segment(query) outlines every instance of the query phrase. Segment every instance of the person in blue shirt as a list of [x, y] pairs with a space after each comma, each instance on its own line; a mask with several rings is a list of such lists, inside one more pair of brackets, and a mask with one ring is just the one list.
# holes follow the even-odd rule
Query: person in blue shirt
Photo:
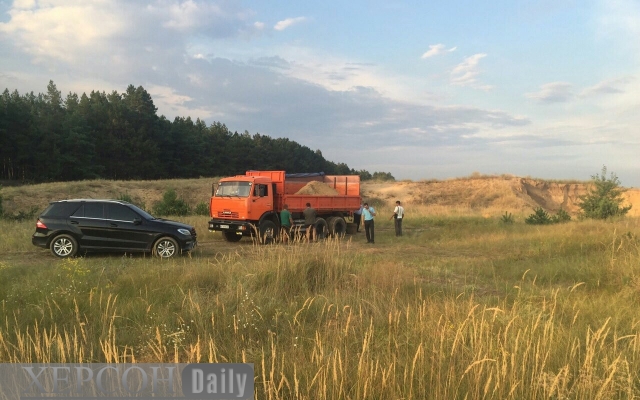
[[364, 203], [362, 214], [363, 219], [364, 223], [366, 237], [367, 239], [367, 243], [374, 244], [374, 218], [376, 215], [374, 208], [369, 206], [368, 203]]

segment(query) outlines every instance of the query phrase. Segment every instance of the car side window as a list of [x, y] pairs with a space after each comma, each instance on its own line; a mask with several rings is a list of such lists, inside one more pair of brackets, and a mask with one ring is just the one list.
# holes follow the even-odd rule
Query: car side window
[[84, 205], [82, 205], [70, 216], [74, 217], [84, 217]]
[[104, 217], [104, 205], [101, 203], [85, 203], [83, 207], [84, 209], [84, 217], [86, 218], [99, 219], [103, 219]]
[[140, 216], [132, 210], [124, 205], [118, 204], [108, 204], [108, 219], [113, 220], [132, 222], [137, 218], [140, 218]]
[[61, 202], [52, 204], [44, 211], [42, 215], [48, 217], [66, 217], [70, 215], [79, 207], [79, 203], [75, 202]]

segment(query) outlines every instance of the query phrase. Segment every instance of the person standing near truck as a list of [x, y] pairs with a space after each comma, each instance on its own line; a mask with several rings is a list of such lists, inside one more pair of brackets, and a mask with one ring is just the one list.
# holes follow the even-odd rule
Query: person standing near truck
[[303, 215], [305, 220], [304, 225], [305, 223], [305, 232], [307, 240], [311, 241], [313, 238], [313, 227], [314, 227], [317, 215], [316, 210], [312, 208], [310, 203], [306, 203], [306, 207], [303, 211]]
[[396, 206], [390, 219], [394, 218], [395, 231], [396, 237], [402, 236], [402, 223], [404, 215], [404, 209], [401, 205], [401, 201], [396, 201]]
[[281, 233], [283, 241], [287, 242], [290, 236], [291, 229], [293, 225], [293, 220], [287, 204], [284, 204], [280, 215]]
[[361, 217], [363, 209], [363, 205], [361, 202], [360, 207], [360, 208], [353, 213], [354, 217], [354, 222], [356, 225], [356, 232], [359, 232], [360, 227], [361, 223]]
[[373, 207], [369, 207], [368, 203], [364, 203], [362, 215], [364, 222], [365, 232], [367, 240], [367, 243], [374, 244], [374, 217], [377, 215]]

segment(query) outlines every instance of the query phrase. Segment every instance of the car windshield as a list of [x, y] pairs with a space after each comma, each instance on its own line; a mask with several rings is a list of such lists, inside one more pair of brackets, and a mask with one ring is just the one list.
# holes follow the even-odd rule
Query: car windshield
[[147, 212], [136, 206], [132, 204], [130, 204], [129, 207], [139, 214], [145, 219], [149, 220], [158, 219], [156, 218]]
[[216, 197], [248, 197], [251, 191], [251, 182], [243, 182], [234, 181], [230, 182], [221, 182], [218, 186], [217, 190], [215, 194]]

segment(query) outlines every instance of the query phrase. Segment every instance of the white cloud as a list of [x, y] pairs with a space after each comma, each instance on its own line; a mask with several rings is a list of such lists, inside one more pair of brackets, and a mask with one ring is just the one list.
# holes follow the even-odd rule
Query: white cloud
[[451, 52], [455, 51], [458, 47], [454, 47], [447, 50], [445, 45], [443, 44], [436, 44], [434, 45], [429, 45], [429, 50], [426, 52], [422, 54], [421, 58], [424, 59], [432, 57], [441, 54], [445, 52]]
[[463, 62], [457, 65], [451, 72], [450, 80], [453, 85], [460, 86], [467, 86], [489, 91], [493, 86], [480, 84], [477, 83], [477, 77], [479, 74], [478, 66], [481, 59], [488, 55], [484, 53], [478, 53], [466, 58]]
[[424, 59], [440, 54], [444, 51], [445, 47], [445, 45], [441, 44], [437, 44], [435, 45], [429, 45], [429, 50], [422, 55], [421, 58]]
[[56, 6], [39, 7], [35, 2], [24, 1], [14, 3], [14, 7], [9, 13], [11, 17], [10, 21], [0, 24], [0, 34], [10, 36], [16, 45], [20, 46], [28, 53], [35, 57], [35, 61], [41, 61], [44, 56], [67, 61], [73, 61], [78, 50], [89, 49], [108, 38], [122, 34], [126, 31], [127, 20], [117, 15], [122, 11], [113, 8], [109, 3], [99, 3], [93, 4], [74, 1], [69, 1], [62, 5]]
[[281, 31], [282, 31], [292, 26], [300, 23], [306, 20], [306, 18], [304, 17], [297, 17], [295, 18], [290, 18], [277, 22], [275, 26], [274, 25], [274, 30]]
[[190, 107], [187, 105], [195, 100], [189, 96], [178, 94], [175, 89], [167, 86], [152, 85], [147, 87], [147, 91], [151, 94], [154, 103], [158, 109], [160, 115], [191, 116], [194, 121], [196, 118], [205, 119], [213, 117], [217, 119], [223, 118], [224, 114], [214, 112], [211, 108], [205, 107]]
[[182, 31], [189, 30], [205, 25], [210, 22], [212, 18], [222, 16], [223, 12], [216, 4], [208, 2], [198, 2], [191, 0], [180, 2], [175, 2], [167, 6], [161, 3], [153, 7], [160, 10], [162, 17], [164, 21], [163, 25], [167, 27]]
[[536, 100], [542, 103], [551, 103], [566, 102], [574, 98], [573, 87], [570, 83], [564, 82], [553, 82], [542, 85], [538, 92], [526, 93], [525, 97]]
[[634, 78], [630, 76], [625, 77], [605, 80], [600, 82], [593, 86], [586, 88], [582, 90], [579, 96], [582, 97], [589, 97], [598, 95], [615, 94], [624, 93], [626, 88], [634, 79]]
[[177, 34], [198, 34], [207, 37], [230, 37], [256, 31], [256, 26], [246, 21], [253, 15], [238, 9], [233, 3], [221, 2], [226, 8], [208, 1], [180, 0], [154, 0], [144, 3], [123, 0], [95, 1], [73, 0], [44, 0], [38, 1], [20, 0], [13, 3], [8, 13], [10, 20], [0, 23], [0, 38], [32, 56], [34, 62], [48, 63], [55, 61], [70, 63], [103, 61], [109, 63], [131, 56], [138, 56], [141, 48], [151, 51], [177, 44], [182, 47], [188, 37]]

